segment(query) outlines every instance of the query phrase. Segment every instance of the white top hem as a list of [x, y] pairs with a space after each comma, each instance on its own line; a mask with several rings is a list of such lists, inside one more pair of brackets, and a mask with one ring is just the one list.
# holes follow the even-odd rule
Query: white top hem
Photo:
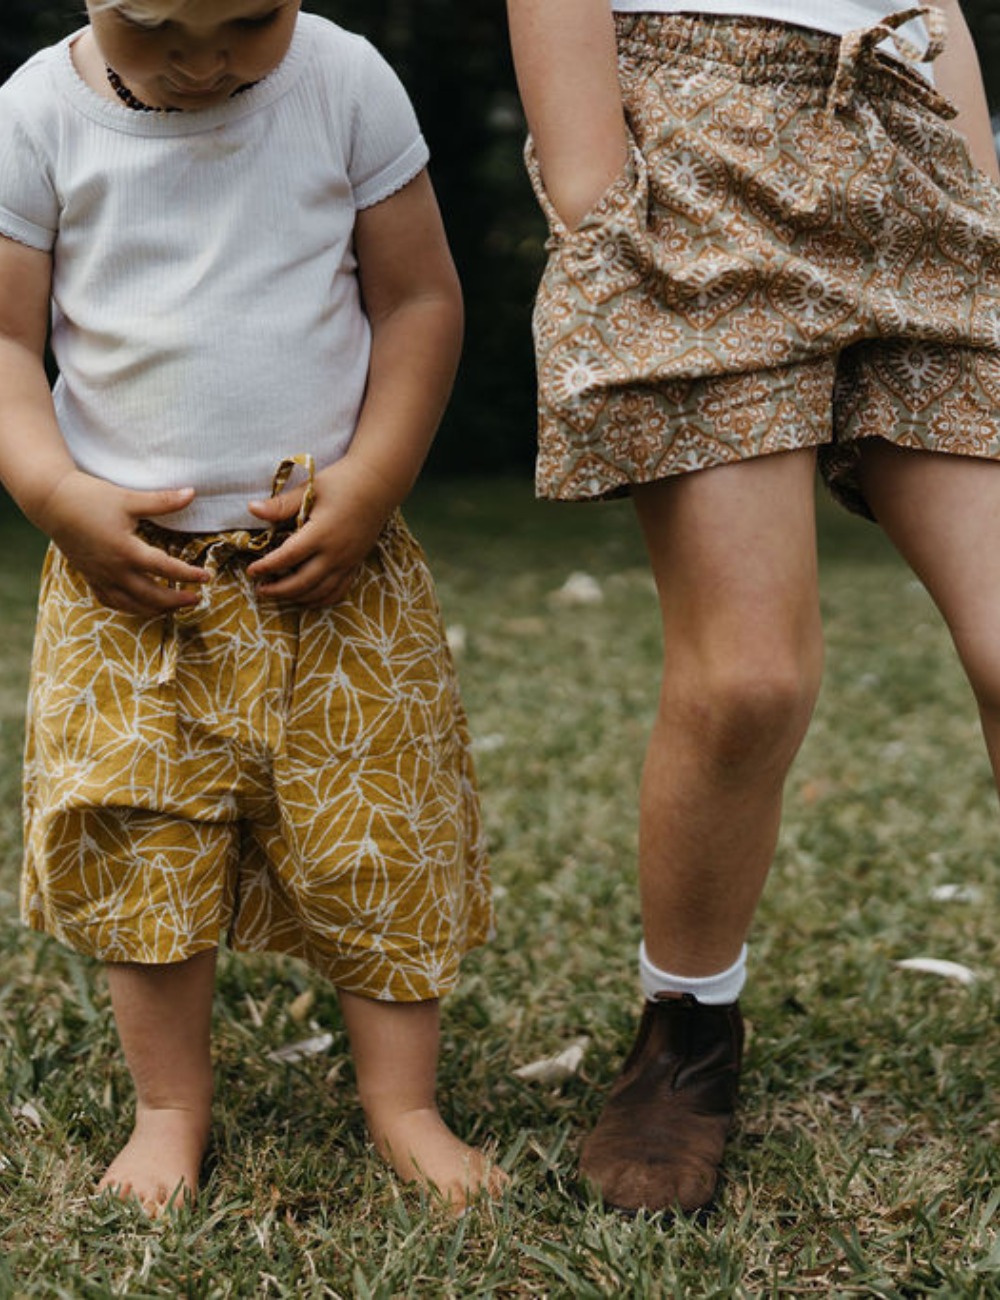
[[51, 252], [55, 239], [54, 233], [21, 218], [0, 207], [0, 234], [38, 251]]

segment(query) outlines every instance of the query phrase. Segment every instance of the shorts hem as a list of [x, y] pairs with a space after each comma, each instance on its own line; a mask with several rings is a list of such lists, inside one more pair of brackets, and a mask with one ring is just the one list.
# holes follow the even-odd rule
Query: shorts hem
[[146, 966], [176, 965], [208, 951], [225, 948], [236, 953], [290, 957], [303, 962], [335, 988], [375, 1000], [406, 1003], [438, 999], [454, 991], [460, 979], [460, 963], [469, 953], [489, 943], [495, 935], [492, 928], [476, 929], [454, 953], [453, 967], [448, 974], [437, 980], [416, 976], [401, 977], [396, 971], [382, 977], [376, 988], [374, 980], [350, 976], [364, 969], [361, 962], [344, 958], [324, 960], [320, 953], [303, 951], [303, 946], [276, 942], [249, 945], [220, 931], [214, 939], [196, 938], [180, 952], [161, 960], [151, 959], [147, 952], [139, 956], [116, 951], [113, 955], [96, 943], [69, 936], [63, 928], [29, 918], [22, 921], [27, 929], [57, 942], [76, 954], [107, 965], [130, 964]]
[[200, 937], [182, 946], [182, 953], [159, 960], [153, 960], [145, 953], [141, 955], [132, 955], [103, 947], [99, 944], [76, 935], [70, 935], [65, 928], [45, 922], [44, 918], [22, 917], [22, 924], [29, 930], [57, 942], [78, 955], [90, 958], [103, 964], [131, 964], [147, 966], [175, 965], [188, 960], [204, 952], [224, 947], [226, 937], [220, 932], [212, 939]]
[[862, 443], [879, 440], [896, 449], [1000, 464], [1000, 449], [994, 452], [958, 445], [948, 445], [931, 435], [924, 441], [894, 438], [890, 434], [864, 432], [826, 445], [820, 455], [819, 468], [824, 484], [835, 501], [851, 513], [871, 522], [879, 522], [861, 489], [858, 468]]
[[337, 989], [373, 1000], [404, 1003], [415, 1003], [438, 999], [454, 991], [459, 982], [461, 961], [472, 951], [487, 944], [494, 936], [491, 928], [476, 931], [454, 950], [448, 972], [436, 979], [417, 973], [405, 975], [399, 967], [372, 978], [369, 962], [345, 957], [327, 957], [313, 945], [311, 949], [302, 944], [282, 944], [280, 940], [259, 944], [251, 944], [236, 938], [228, 938], [227, 945], [232, 951], [248, 954], [285, 956], [299, 960]]
[[817, 437], [810, 439], [803, 439], [800, 443], [762, 446], [746, 454], [737, 453], [729, 457], [706, 458], [700, 463], [670, 462], [670, 456], [665, 456], [647, 471], [641, 471], [631, 476], [621, 475], [603, 485], [596, 484], [590, 489], [578, 487], [568, 489], [561, 485], [551, 489], [536, 481], [536, 498], [561, 503], [596, 503], [624, 498], [631, 495], [632, 489], [693, 473], [753, 461], [780, 454], [819, 449], [829, 445], [829, 437]]

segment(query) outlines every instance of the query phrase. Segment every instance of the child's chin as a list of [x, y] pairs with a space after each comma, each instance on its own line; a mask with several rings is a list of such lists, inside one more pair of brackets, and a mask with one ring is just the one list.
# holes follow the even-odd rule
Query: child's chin
[[228, 80], [207, 90], [187, 90], [169, 85], [164, 88], [163, 98], [169, 106], [184, 109], [193, 109], [210, 107], [225, 101], [233, 91]]

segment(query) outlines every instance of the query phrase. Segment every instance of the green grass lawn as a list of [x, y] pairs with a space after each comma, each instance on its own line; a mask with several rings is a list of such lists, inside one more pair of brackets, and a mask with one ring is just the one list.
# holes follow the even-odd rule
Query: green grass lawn
[[[645, 739], [656, 703], [660, 651], [656, 603], [630, 507], [543, 507], [522, 482], [426, 484], [406, 512], [432, 557], [448, 624], [466, 631], [459, 665], [474, 734], [493, 853], [499, 927], [496, 943], [469, 958], [459, 991], [447, 1001], [440, 1091], [447, 1116], [464, 1137], [494, 1142], [514, 1181], [504, 1203], [451, 1224], [384, 1174], [367, 1146], [334, 995], [305, 969], [282, 959], [223, 959], [216, 1007], [217, 1125], [198, 1208], [151, 1226], [133, 1208], [89, 1200], [91, 1185], [128, 1133], [130, 1093], [101, 979], [93, 964], [21, 929], [16, 918], [22, 713], [40, 543], [23, 525], [0, 519], [0, 1152], [0, 1296], [418, 1296], [1000, 1296], [1000, 1130], [994, 1085], [1000, 1071], [996, 984], [998, 866], [996, 802], [971, 696], [931, 602], [874, 528], [821, 505], [822, 597], [828, 644], [827, 675], [813, 728], [791, 775], [780, 852], [751, 939], [751, 978], [744, 1005], [752, 1026], [741, 1120], [730, 1154], [722, 1209], [705, 1224], [606, 1215], [578, 1194], [574, 1155], [633, 1032], [636, 997], [635, 797]], [[514, 1069], [586, 1038], [582, 1072], [556, 1088], [521, 1082]], [[982, 976], [971, 988], [894, 965], [914, 955], [960, 960]], [[558, 609], [550, 595], [577, 569], [602, 584], [602, 603]], [[267, 1060], [273, 1048], [326, 1029], [334, 1038], [330, 1051], [290, 1066]], [[930, 891], [947, 883], [973, 887], [972, 901], [935, 901]], [[316, 1000], [304, 1019], [291, 1015], [293, 1001], [308, 988]]]

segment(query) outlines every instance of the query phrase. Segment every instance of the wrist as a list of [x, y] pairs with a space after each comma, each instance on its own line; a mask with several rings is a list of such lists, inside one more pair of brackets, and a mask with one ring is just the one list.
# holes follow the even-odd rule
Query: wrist
[[406, 497], [412, 484], [388, 474], [377, 464], [367, 459], [360, 453], [351, 451], [331, 468], [340, 471], [339, 478], [349, 478], [352, 491], [364, 500], [373, 513], [377, 512], [383, 520], [389, 517], [399, 506]]
[[71, 463], [54, 474], [50, 473], [40, 476], [17, 496], [18, 503], [28, 520], [53, 540], [59, 531], [60, 515], [60, 503], [65, 497], [65, 490], [70, 480], [82, 473]]

